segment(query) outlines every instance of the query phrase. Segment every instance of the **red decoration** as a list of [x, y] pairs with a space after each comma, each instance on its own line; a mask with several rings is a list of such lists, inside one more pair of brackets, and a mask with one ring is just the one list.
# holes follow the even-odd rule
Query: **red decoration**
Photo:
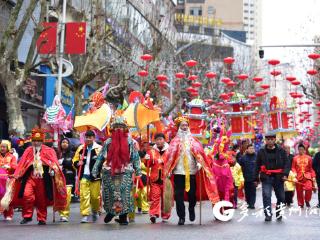
[[57, 52], [56, 51], [57, 23], [55, 22], [44, 22], [43, 21], [42, 26], [44, 29], [44, 31], [42, 31], [38, 39], [36, 44], [38, 51], [39, 54], [54, 54]]
[[269, 73], [275, 77], [281, 74], [281, 72], [276, 70], [274, 70]]
[[231, 57], [226, 57], [228, 58], [224, 58], [224, 63], [229, 64], [233, 64], [235, 60], [235, 59]]
[[219, 97], [224, 100], [228, 100], [229, 99], [229, 95], [225, 93], [222, 93], [222, 95], [221, 93]]
[[144, 70], [142, 70], [138, 72], [138, 74], [140, 77], [144, 77], [148, 76], [148, 71]]
[[188, 78], [189, 80], [194, 81], [198, 79], [198, 76], [194, 75], [190, 75]]
[[258, 101], [254, 102], [253, 101], [252, 106], [257, 107], [261, 106], [261, 102], [256, 102]]
[[175, 74], [176, 78], [181, 79], [186, 77], [186, 76], [183, 72], [179, 72]]
[[291, 82], [296, 80], [296, 77], [292, 76], [287, 76], [286, 79], [287, 80]]
[[168, 87], [168, 83], [165, 81], [161, 81], [159, 84], [160, 87], [163, 88]]
[[197, 90], [196, 89], [192, 87], [189, 87], [185, 90], [190, 93], [192, 92], [196, 92]]
[[237, 85], [234, 81], [231, 81], [227, 83], [228, 88], [229, 87], [233, 87]]
[[216, 77], [216, 73], [212, 72], [208, 72], [204, 75], [208, 78], [211, 79], [211, 78], [215, 78]]
[[268, 61], [268, 65], [269, 64], [274, 66], [279, 64], [280, 62], [281, 61], [274, 59], [272, 59]]
[[304, 102], [300, 101], [296, 103], [299, 105], [300, 105], [300, 106], [304, 104]]
[[227, 84], [232, 81], [230, 78], [222, 78], [222, 80], [221, 81], [226, 84]]
[[264, 79], [261, 77], [255, 77], [254, 76], [253, 81], [258, 82], [260, 82]]
[[196, 65], [199, 63], [197, 61], [193, 60], [189, 60], [184, 63], [190, 68], [191, 67], [197, 66]]
[[192, 87], [196, 87], [197, 88], [202, 86], [202, 83], [198, 82], [194, 82], [190, 85], [192, 85]]
[[261, 87], [263, 89], [269, 89], [270, 87], [270, 85], [266, 84], [261, 84], [260, 88]]
[[307, 100], [304, 102], [308, 105], [312, 104], [312, 101], [311, 100]]
[[263, 92], [257, 92], [255, 95], [258, 97], [264, 96], [266, 94]]
[[143, 61], [151, 61], [153, 58], [153, 56], [149, 54], [145, 54], [140, 57]]
[[234, 96], [235, 92], [230, 92], [228, 93], [229, 97], [230, 97]]
[[248, 77], [248, 75], [246, 74], [241, 74], [235, 77], [239, 78], [238, 79], [242, 80], [242, 81], [247, 79]]
[[294, 80], [296, 81], [293, 81], [290, 83], [296, 86], [300, 85], [302, 83], [300, 81]]
[[68, 54], [82, 54], [86, 52], [86, 22], [68, 22], [70, 23], [66, 23], [66, 30], [65, 53]]
[[249, 99], [253, 100], [257, 97], [254, 95], [249, 95], [249, 97], [248, 95]]
[[213, 99], [206, 99], [203, 101], [209, 104], [212, 104], [213, 103]]
[[193, 97], [196, 97], [200, 94], [197, 92], [192, 92], [189, 94]]
[[[318, 107], [320, 107], [320, 102], [317, 102], [316, 105]], [[318, 113], [319, 115], [320, 113], [320, 112]]]
[[315, 69], [310, 69], [312, 70], [308, 70], [307, 73], [307, 74], [311, 75], [315, 75], [319, 72]]
[[158, 81], [167, 81], [168, 79], [166, 75], [160, 74], [161, 75], [157, 75], [156, 78]]
[[320, 58], [320, 54], [314, 53], [312, 53], [308, 55], [309, 58], [313, 60], [315, 60], [319, 58]]

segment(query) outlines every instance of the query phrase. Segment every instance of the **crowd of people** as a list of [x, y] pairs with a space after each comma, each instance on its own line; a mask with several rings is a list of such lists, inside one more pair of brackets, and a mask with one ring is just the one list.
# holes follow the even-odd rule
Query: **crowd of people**
[[[295, 194], [299, 208], [309, 207], [313, 191], [320, 187], [320, 151], [312, 158], [308, 152], [308, 147], [301, 143], [297, 144], [297, 152], [294, 156], [291, 147], [276, 143], [276, 134], [265, 133], [265, 144], [257, 148], [252, 141], [244, 139], [236, 143], [224, 138], [212, 148], [203, 146], [190, 132], [188, 119], [180, 116], [175, 120], [177, 135], [168, 143], [166, 134], [159, 132], [154, 135], [152, 144], [147, 141], [138, 141], [130, 135], [126, 121], [122, 116], [116, 116], [111, 120], [110, 137], [101, 145], [96, 142], [97, 137], [94, 131], [88, 130], [85, 134], [85, 141], [74, 152], [69, 138], [62, 138], [57, 149], [45, 146], [43, 129], [36, 128], [32, 130], [31, 145], [22, 151], [15, 151], [9, 140], [0, 140], [0, 193], [1, 205], [0, 210], [5, 220], [12, 221], [15, 208], [20, 208], [22, 212], [21, 225], [32, 221], [34, 209], [36, 209], [38, 225], [45, 225], [47, 220], [47, 207], [52, 205], [54, 210], [59, 212], [61, 222], [68, 222], [70, 217], [70, 205], [74, 196], [79, 196], [80, 205], [81, 223], [96, 222], [100, 217], [101, 213], [105, 212], [104, 223], [110, 223], [113, 219], [121, 225], [127, 225], [134, 220], [136, 211], [149, 215], [152, 225], [160, 220], [166, 221], [170, 218], [174, 204], [179, 219], [177, 225], [184, 225], [186, 218], [185, 200], [188, 199], [188, 215], [191, 222], [196, 220], [195, 208], [197, 201], [209, 200], [213, 205], [222, 200], [231, 202], [234, 208], [238, 208], [238, 199], [244, 197], [248, 209], [256, 209], [256, 189], [261, 183], [265, 221], [271, 221], [273, 214], [271, 199], [272, 191], [274, 191], [277, 199], [275, 214], [278, 221], [282, 220], [281, 211], [277, 211], [283, 204], [289, 207], [293, 205]], [[318, 207], [320, 209], [320, 194], [318, 190]]]

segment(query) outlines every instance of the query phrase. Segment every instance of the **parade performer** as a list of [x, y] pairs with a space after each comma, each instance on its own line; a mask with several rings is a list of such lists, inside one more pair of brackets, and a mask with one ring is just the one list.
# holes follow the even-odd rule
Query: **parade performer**
[[55, 150], [43, 144], [44, 138], [44, 134], [41, 129], [36, 128], [32, 130], [32, 146], [28, 147], [22, 156], [14, 173], [14, 177], [9, 185], [11, 189], [7, 189], [6, 194], [1, 202], [2, 207], [8, 208], [9, 204], [13, 207], [18, 207], [22, 203], [22, 214], [23, 220], [19, 223], [24, 224], [32, 221], [34, 206], [37, 210], [37, 219], [39, 225], [45, 225], [47, 216], [47, 206], [52, 205], [55, 210], [61, 210], [65, 208], [67, 195], [66, 188], [65, 179], [59, 165]]
[[236, 155], [235, 152], [231, 152], [231, 156], [233, 156], [232, 161], [231, 163], [230, 161], [230, 166], [233, 178], [234, 190], [233, 196], [234, 194], [233, 202], [234, 208], [237, 209], [238, 199], [238, 191], [242, 189], [244, 185], [244, 179], [242, 169], [239, 163], [236, 162], [235, 155]]
[[292, 172], [296, 174], [297, 181], [296, 187], [298, 204], [302, 209], [304, 206], [304, 202], [306, 205], [306, 207], [310, 207], [310, 202], [312, 195], [312, 191], [314, 186], [315, 178], [315, 173], [313, 169], [312, 168], [312, 160], [310, 156], [306, 155], [306, 147], [302, 144], [301, 143], [298, 147], [299, 154], [293, 158], [292, 167]]
[[150, 170], [150, 208], [149, 212], [150, 216], [150, 222], [155, 223], [157, 218], [161, 217], [165, 222], [171, 215], [163, 212], [163, 170], [167, 157], [167, 153], [169, 145], [165, 141], [165, 135], [162, 133], [157, 133], [154, 138], [156, 143], [151, 150], [148, 151], [145, 157], [147, 160], [147, 165]]
[[[276, 140], [276, 135], [273, 133], [268, 133], [265, 135], [266, 141], [265, 147], [260, 149], [257, 155], [255, 177], [256, 180], [255, 185], [257, 185], [259, 180], [259, 175], [262, 183], [262, 191], [263, 201], [265, 216], [265, 221], [271, 221], [272, 219], [271, 197], [272, 193], [272, 187], [274, 190], [277, 198], [277, 202], [276, 209], [279, 210], [282, 204], [284, 205], [285, 200], [284, 187], [284, 181], [287, 180], [290, 169], [291, 166], [286, 153], [281, 147], [275, 144]], [[276, 217], [278, 221], [282, 220], [282, 216], [280, 211], [276, 211]]]
[[[2, 140], [0, 146], [0, 201], [4, 195], [6, 191], [6, 184], [9, 176], [13, 174], [16, 168], [17, 164], [17, 160], [15, 156], [11, 153], [10, 154], [11, 147], [11, 143], [7, 140]], [[13, 208], [9, 206], [9, 209], [3, 211], [3, 215], [6, 221], [11, 221], [13, 217]]]
[[92, 213], [92, 221], [95, 222], [99, 218], [100, 204], [100, 194], [101, 182], [100, 173], [93, 177], [92, 173], [93, 167], [96, 163], [97, 157], [101, 149], [101, 145], [97, 144], [95, 141], [95, 134], [92, 130], [88, 130], [85, 134], [85, 144], [79, 146], [74, 156], [73, 161], [73, 165], [78, 171], [78, 179], [76, 187], [76, 193], [77, 191], [78, 185], [80, 182], [80, 212], [82, 216], [81, 223], [85, 223], [89, 222], [88, 216]]
[[234, 192], [233, 183], [233, 178], [230, 166], [230, 164], [233, 160], [231, 159], [233, 158], [232, 153], [228, 151], [230, 142], [230, 138], [231, 132], [229, 131], [226, 133], [223, 123], [220, 130], [220, 137], [213, 146], [213, 151], [207, 155], [212, 159], [212, 169], [215, 176], [220, 200], [223, 200], [233, 202], [233, 190]]
[[285, 203], [287, 207], [290, 207], [293, 202], [293, 198], [295, 190], [295, 182], [297, 182], [296, 175], [293, 171], [290, 170], [288, 177], [288, 181], [285, 181], [284, 185], [285, 193]]
[[66, 222], [70, 221], [68, 220], [70, 215], [70, 204], [71, 200], [72, 190], [75, 185], [75, 176], [76, 176], [74, 167], [73, 166], [72, 160], [74, 156], [74, 152], [71, 151], [71, 146], [70, 142], [68, 138], [63, 138], [60, 142], [60, 150], [58, 155], [59, 159], [59, 163], [61, 167], [66, 180], [67, 192], [67, 203], [66, 208], [62, 211], [60, 211], [60, 221], [62, 222]]
[[[167, 160], [164, 167], [164, 175], [166, 182], [165, 189], [166, 188], [170, 189], [166, 185], [171, 182], [166, 180], [172, 173], [174, 176], [174, 196], [176, 203], [176, 209], [179, 220], [178, 225], [184, 225], [185, 221], [185, 216], [184, 193], [187, 192], [189, 204], [189, 217], [190, 221], [195, 221], [195, 212], [194, 208], [196, 204], [196, 173], [202, 166], [203, 170], [202, 173], [203, 178], [204, 186], [208, 198], [213, 204], [219, 201], [218, 193], [215, 178], [211, 168], [210, 163], [205, 154], [201, 143], [195, 138], [191, 134], [189, 127], [189, 120], [184, 117], [179, 117], [174, 121], [178, 130], [177, 136], [171, 141], [169, 146]], [[165, 212], [170, 212], [170, 209]], [[169, 193], [168, 196], [172, 196]]]
[[103, 196], [104, 208], [106, 212], [106, 216], [104, 220], [105, 223], [109, 223], [117, 214], [120, 218], [115, 220], [121, 225], [128, 225], [127, 214], [134, 211], [134, 203], [132, 194], [133, 180], [132, 181], [134, 172], [136, 176], [135, 183], [140, 181], [141, 172], [140, 165], [140, 160], [138, 152], [135, 147], [132, 138], [128, 134], [128, 127], [124, 118], [120, 116], [115, 116], [111, 121], [111, 137], [105, 143], [98, 157], [93, 169], [93, 175], [98, 176], [102, 170], [103, 192]]

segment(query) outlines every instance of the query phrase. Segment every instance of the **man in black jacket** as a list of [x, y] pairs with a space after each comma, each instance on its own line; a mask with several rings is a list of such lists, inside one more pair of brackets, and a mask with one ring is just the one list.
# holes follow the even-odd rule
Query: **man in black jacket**
[[315, 155], [313, 159], [313, 161], [312, 166], [316, 174], [316, 178], [318, 190], [318, 203], [317, 208], [320, 208], [320, 151], [318, 151]]
[[287, 156], [286, 152], [279, 146], [275, 143], [276, 139], [276, 135], [272, 133], [267, 133], [265, 137], [266, 139], [266, 143], [265, 147], [260, 149], [257, 156], [257, 160], [255, 177], [257, 182], [259, 181], [259, 176], [262, 183], [262, 191], [263, 201], [265, 216], [265, 221], [271, 221], [272, 219], [271, 197], [272, 193], [272, 188], [274, 189], [277, 200], [276, 215], [277, 220], [281, 220], [280, 208], [284, 203], [285, 199], [284, 186], [284, 182], [287, 178], [290, 170], [290, 163]]

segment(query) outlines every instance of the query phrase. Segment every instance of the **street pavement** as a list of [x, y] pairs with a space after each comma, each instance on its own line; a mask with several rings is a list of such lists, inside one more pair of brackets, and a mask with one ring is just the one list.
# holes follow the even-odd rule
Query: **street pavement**
[[[196, 207], [196, 221], [192, 223], [188, 220], [188, 213], [186, 217], [186, 224], [183, 226], [177, 226], [178, 219], [174, 208], [171, 217], [168, 222], [164, 223], [159, 220], [156, 224], [151, 224], [147, 214], [136, 215], [135, 222], [131, 223], [127, 226], [120, 226], [114, 221], [108, 224], [103, 223], [104, 213], [96, 223], [80, 224], [79, 203], [72, 204], [71, 209], [70, 223], [60, 223], [58, 214], [56, 214], [57, 222], [52, 223], [52, 209], [48, 208], [48, 220], [46, 226], [38, 226], [34, 215], [34, 221], [26, 225], [20, 225], [21, 216], [21, 212], [15, 212], [14, 218], [12, 222], [8, 222], [0, 220], [0, 240], [22, 239], [25, 240], [31, 239], [48, 240], [54, 239], [77, 240], [97, 240], [102, 239], [106, 240], [119, 239], [145, 239], [152, 240], [163, 239], [167, 240], [174, 239], [224, 239], [279, 239], [283, 240], [288, 239], [292, 240], [297, 239], [319, 239], [320, 229], [320, 210], [314, 207], [307, 211], [305, 208], [301, 213], [292, 211], [290, 217], [288, 208], [284, 212], [285, 219], [280, 222], [276, 221], [274, 216], [272, 222], [264, 222], [264, 216], [259, 214], [263, 212], [257, 208], [262, 207], [261, 190], [257, 191], [257, 199], [256, 210], [248, 210], [248, 216], [246, 216], [241, 203], [235, 212], [232, 221], [224, 222], [214, 219], [210, 202], [203, 202], [202, 207], [202, 226], [199, 225], [199, 203]], [[313, 198], [311, 204], [313, 206], [317, 205], [316, 196], [318, 194], [313, 194]], [[276, 201], [273, 196], [273, 203]], [[294, 199], [296, 203], [296, 195]]]

